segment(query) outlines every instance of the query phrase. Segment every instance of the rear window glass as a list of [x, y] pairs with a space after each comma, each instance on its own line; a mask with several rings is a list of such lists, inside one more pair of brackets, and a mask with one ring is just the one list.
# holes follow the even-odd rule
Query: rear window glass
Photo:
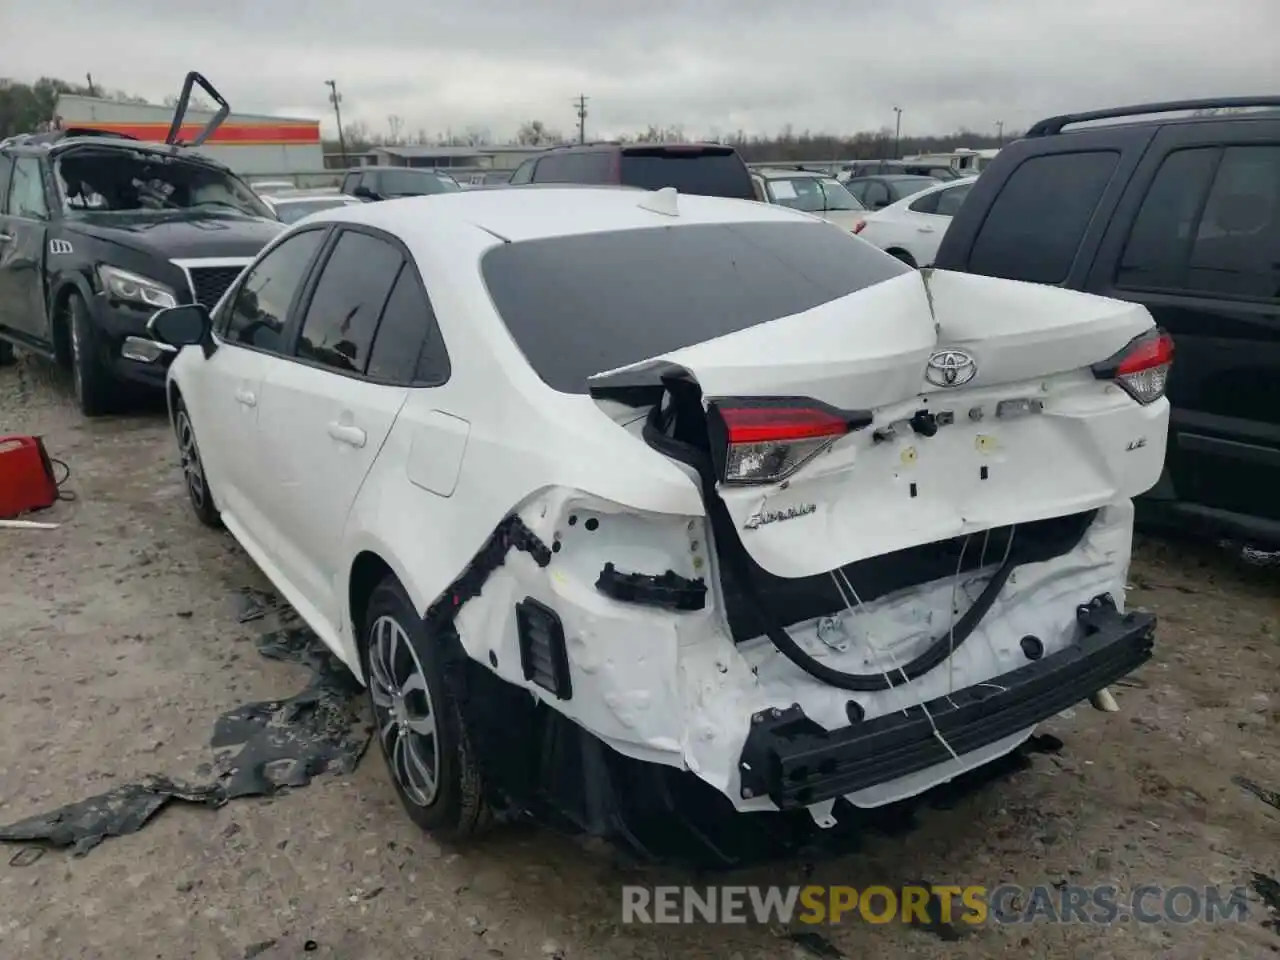
[[679, 193], [756, 200], [747, 167], [735, 152], [632, 150], [622, 153], [620, 171], [621, 184], [653, 190], [674, 186]]
[[1114, 150], [1070, 153], [1034, 157], [1021, 164], [1010, 177], [992, 205], [974, 243], [968, 268], [972, 273], [1046, 284], [1057, 284], [1065, 281], [1095, 210], [1120, 158]]
[[482, 260], [482, 273], [497, 310], [534, 370], [550, 387], [565, 393], [585, 393], [590, 376], [813, 308], [912, 269], [830, 224], [773, 222], [691, 225], [609, 232], [509, 243], [491, 250]]

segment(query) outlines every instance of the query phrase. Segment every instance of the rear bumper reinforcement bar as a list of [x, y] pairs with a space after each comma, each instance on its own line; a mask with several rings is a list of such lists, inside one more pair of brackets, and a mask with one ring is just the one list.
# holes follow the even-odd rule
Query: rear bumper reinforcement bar
[[914, 773], [951, 759], [951, 754], [934, 733], [934, 726], [960, 756], [1041, 722], [1088, 697], [1145, 663], [1152, 655], [1156, 618], [1146, 613], [1120, 614], [1110, 596], [1104, 595], [1077, 609], [1081, 639], [1066, 649], [978, 685], [968, 687], [927, 703], [933, 724], [919, 705], [829, 732], [807, 716], [799, 705], [756, 713], [741, 755], [740, 767], [743, 797], [768, 796], [781, 809], [798, 809]]

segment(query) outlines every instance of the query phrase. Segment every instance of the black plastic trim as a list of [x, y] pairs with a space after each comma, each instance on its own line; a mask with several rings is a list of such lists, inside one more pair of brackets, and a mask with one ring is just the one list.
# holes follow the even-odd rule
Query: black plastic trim
[[679, 611], [696, 611], [704, 608], [707, 588], [703, 578], [689, 579], [681, 576], [670, 570], [660, 575], [619, 572], [612, 562], [605, 564], [596, 582], [596, 587], [602, 593], [618, 601], [654, 606]]
[[[567, 701], [572, 698], [571, 676], [563, 625], [558, 615], [553, 609], [531, 597], [527, 597], [516, 605], [516, 617], [523, 675], [527, 681], [532, 682], [555, 695], [558, 699]], [[548, 642], [545, 649], [538, 649], [534, 622], [539, 620], [548, 633]]]
[[1144, 664], [1152, 655], [1156, 617], [1145, 613], [1120, 614], [1110, 596], [1104, 595], [1077, 609], [1082, 638], [1069, 648], [998, 677], [999, 685], [978, 684], [926, 703], [927, 711], [917, 706], [830, 732], [806, 716], [800, 706], [760, 712], [752, 717], [752, 726], [741, 755], [742, 795], [746, 798], [766, 795], [782, 810], [801, 808], [908, 775], [949, 760], [951, 753], [935, 734], [935, 727], [959, 755], [971, 752], [1042, 721], [1088, 697]]

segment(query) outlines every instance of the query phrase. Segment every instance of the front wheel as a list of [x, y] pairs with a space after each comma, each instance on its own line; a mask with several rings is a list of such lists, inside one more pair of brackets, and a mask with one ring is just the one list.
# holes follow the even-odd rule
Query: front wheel
[[16, 358], [13, 345], [5, 341], [0, 341], [0, 367], [12, 365], [16, 362]]
[[67, 301], [66, 316], [69, 336], [71, 369], [76, 399], [82, 413], [90, 418], [109, 413], [110, 389], [109, 374], [100, 361], [97, 348], [97, 338], [91, 322], [87, 305], [79, 295], [72, 294]]
[[208, 483], [196, 438], [194, 427], [184, 403], [179, 398], [174, 405], [174, 424], [181, 460], [184, 482], [193, 511], [201, 523], [212, 528], [221, 527], [220, 514], [214, 502]]
[[479, 768], [458, 706], [446, 680], [443, 648], [428, 636], [420, 618], [400, 583], [390, 576], [373, 591], [364, 623], [363, 670], [376, 726], [377, 740], [401, 803], [415, 825], [444, 839], [462, 840], [479, 834], [492, 822]]
[[886, 251], [901, 261], [908, 266], [914, 269], [918, 269], [918, 264], [912, 255], [905, 250], [897, 249], [893, 249]]

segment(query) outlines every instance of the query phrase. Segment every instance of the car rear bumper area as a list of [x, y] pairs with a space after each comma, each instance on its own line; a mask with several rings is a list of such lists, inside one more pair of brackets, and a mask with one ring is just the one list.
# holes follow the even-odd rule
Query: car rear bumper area
[[1110, 596], [1104, 595], [1077, 609], [1080, 638], [1074, 645], [989, 681], [971, 686], [904, 711], [898, 711], [829, 732], [807, 716], [799, 705], [755, 714], [739, 760], [743, 798], [768, 796], [780, 810], [797, 809], [910, 775], [963, 755], [1018, 733], [1087, 698], [1145, 663], [1152, 655], [1156, 619], [1148, 613], [1119, 613]]

